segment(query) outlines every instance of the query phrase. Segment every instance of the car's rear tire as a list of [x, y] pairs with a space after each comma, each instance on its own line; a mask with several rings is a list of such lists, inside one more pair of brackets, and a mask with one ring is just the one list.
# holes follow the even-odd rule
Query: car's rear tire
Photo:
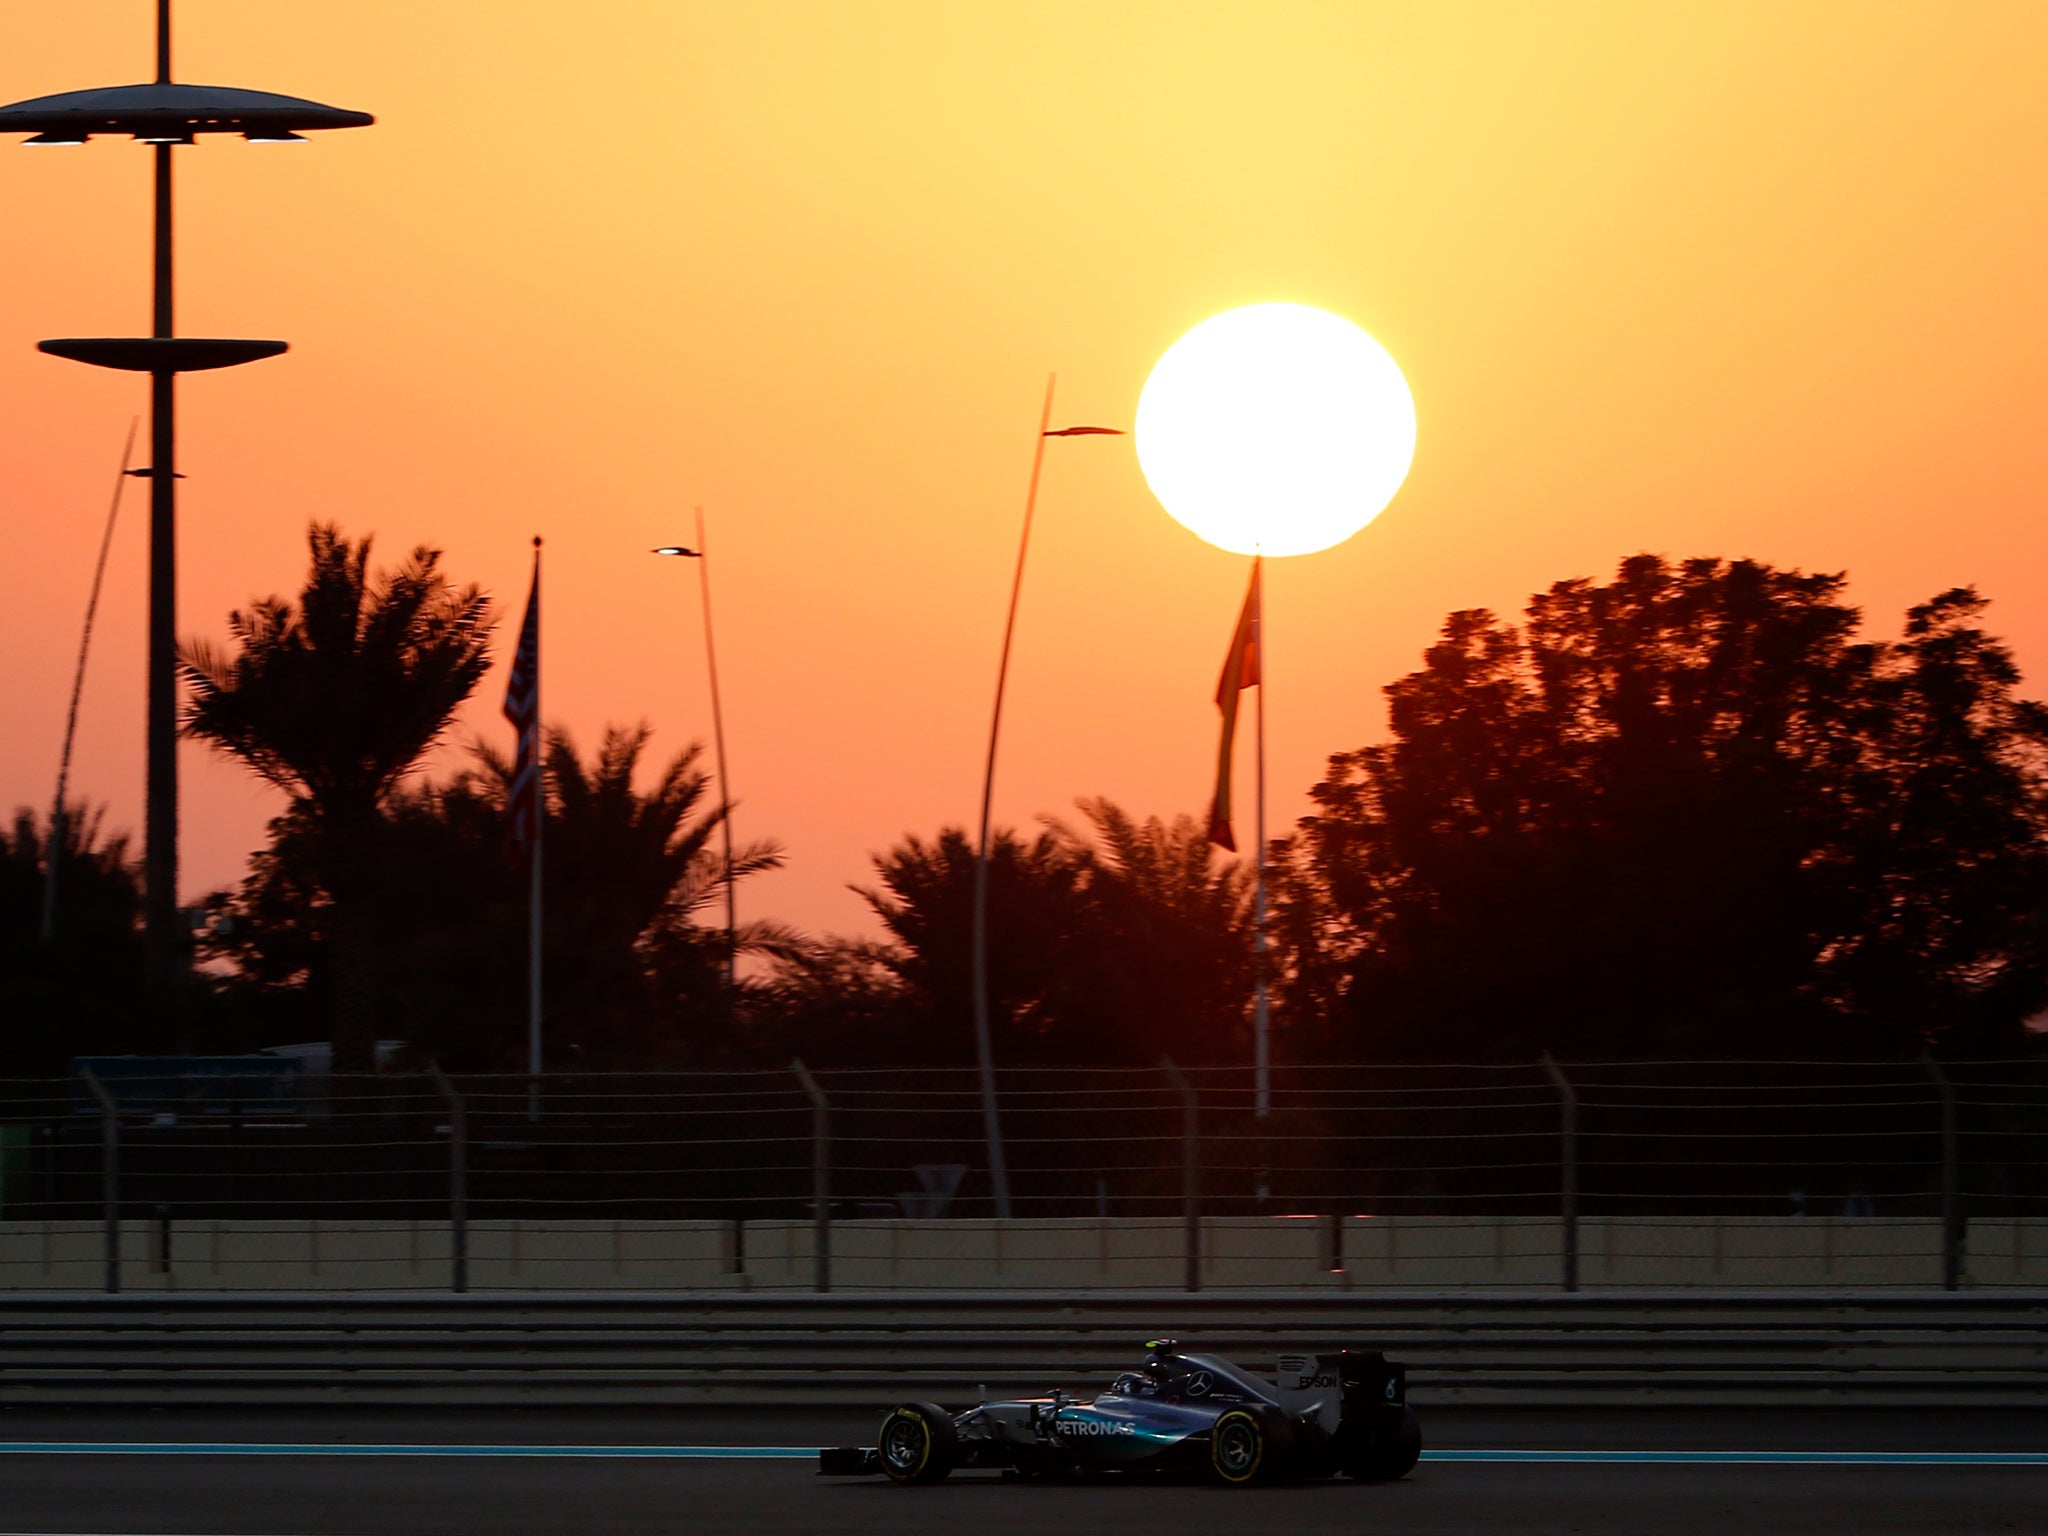
[[1286, 1421], [1278, 1412], [1260, 1405], [1229, 1409], [1216, 1420], [1209, 1438], [1211, 1476], [1227, 1486], [1244, 1486], [1271, 1480], [1280, 1474], [1292, 1447]]
[[927, 1485], [943, 1480], [958, 1465], [958, 1440], [951, 1416], [938, 1406], [928, 1403], [905, 1403], [886, 1415], [878, 1436], [877, 1447], [882, 1470], [891, 1481], [901, 1485]]
[[1413, 1409], [1404, 1407], [1399, 1416], [1376, 1424], [1359, 1440], [1346, 1457], [1344, 1470], [1350, 1477], [1363, 1482], [1388, 1482], [1404, 1477], [1418, 1463], [1421, 1447], [1421, 1434], [1419, 1420]]

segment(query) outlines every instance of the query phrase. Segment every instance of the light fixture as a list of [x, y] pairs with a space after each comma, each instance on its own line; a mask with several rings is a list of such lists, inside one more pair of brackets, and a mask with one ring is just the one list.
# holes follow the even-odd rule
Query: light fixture
[[306, 142], [303, 135], [283, 128], [253, 128], [244, 131], [243, 136], [248, 143], [301, 143]]
[[683, 546], [677, 546], [671, 545], [656, 548], [650, 551], [658, 555], [687, 557], [692, 558], [702, 558], [699, 551]]
[[171, 0], [156, 0], [156, 67], [154, 80], [63, 92], [0, 105], [0, 135], [21, 134], [34, 144], [77, 144], [94, 135], [121, 134], [154, 148], [153, 327], [148, 337], [57, 337], [38, 344], [41, 351], [90, 365], [148, 373], [151, 380], [151, 508], [146, 735], [143, 968], [154, 999], [173, 1015], [186, 969], [182, 935], [177, 931], [178, 795], [175, 630], [177, 549], [175, 383], [180, 373], [235, 366], [286, 351], [282, 340], [178, 337], [172, 323], [171, 148], [193, 144], [199, 135], [235, 133], [259, 142], [290, 142], [302, 132], [368, 126], [371, 115], [279, 93], [176, 82], [171, 77]]

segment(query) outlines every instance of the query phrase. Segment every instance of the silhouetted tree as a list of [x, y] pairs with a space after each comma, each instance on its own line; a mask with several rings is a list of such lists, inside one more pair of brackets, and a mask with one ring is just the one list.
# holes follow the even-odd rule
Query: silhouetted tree
[[[650, 732], [612, 727], [588, 762], [560, 728], [545, 733], [544, 1023], [549, 1068], [643, 1068], [703, 1061], [734, 1049], [735, 1005], [726, 988], [724, 927], [701, 924], [710, 907], [722, 908], [725, 873], [722, 851], [711, 845], [723, 812], [707, 802], [708, 783], [694, 745], [668, 764], [645, 790], [633, 787]], [[519, 1070], [525, 1065], [528, 916], [526, 876], [506, 858], [508, 761], [480, 747], [472, 767], [392, 794], [382, 815], [377, 845], [376, 982], [380, 1010], [406, 1038], [413, 1056], [468, 1070]], [[273, 824], [271, 841], [234, 902], [234, 927], [218, 948], [249, 986], [317, 994], [324, 988], [334, 938], [329, 907], [305, 900], [309, 846], [301, 820], [289, 815]], [[779, 866], [780, 849], [759, 841], [735, 849], [735, 880]], [[777, 925], [756, 921], [739, 932], [742, 952], [785, 948], [793, 938]]]
[[139, 870], [130, 855], [126, 834], [104, 834], [104, 808], [68, 807], [59, 857], [60, 898], [51, 942], [45, 944], [41, 932], [46, 877], [51, 853], [49, 820], [25, 808], [17, 810], [10, 827], [0, 825], [0, 1075], [36, 1075], [59, 1072], [72, 1055], [168, 1048], [171, 1042], [148, 1035], [142, 1002], [141, 895]]
[[1246, 863], [1219, 855], [1203, 823], [1190, 816], [1137, 819], [1104, 797], [1081, 800], [1085, 831], [1053, 822], [1055, 832], [1084, 875], [1079, 923], [1093, 957], [1082, 1012], [1119, 1044], [1120, 1054], [1134, 1063], [1149, 1065], [1168, 1053], [1185, 1064], [1249, 1060], [1253, 959], [1251, 915], [1252, 872]]
[[1857, 809], [1854, 840], [1839, 876], [1852, 910], [1819, 951], [1819, 994], [1834, 1010], [1869, 1021], [1881, 1039], [1902, 1052], [1927, 1043], [1961, 1054], [2005, 1054], [2020, 1045], [2020, 1021], [2042, 1008], [2048, 989], [2048, 706], [2014, 697], [2020, 674], [2008, 649], [1977, 624], [1988, 604], [1964, 587], [1909, 610], [1904, 640], [1892, 646], [1874, 684], [1865, 773], [1855, 782], [1871, 794]]
[[1984, 604], [1965, 588], [1912, 611], [1903, 643], [1855, 640], [1858, 612], [1840, 601], [1845, 579], [1700, 558], [1676, 565], [1646, 554], [1624, 561], [1613, 584], [1565, 581], [1532, 598], [1519, 630], [1478, 609], [1452, 614], [1420, 670], [1389, 686], [1391, 742], [1335, 757], [1296, 836], [1277, 849], [1295, 1053], [1452, 1058], [1561, 1054], [1907, 1053], [1928, 1042], [2004, 1049], [2043, 994], [2043, 750], [2048, 713], [2012, 695], [2018, 677], [2006, 650], [1974, 624]]
[[386, 800], [439, 737], [488, 668], [491, 603], [476, 586], [456, 588], [440, 570], [440, 552], [421, 545], [396, 569], [370, 574], [370, 538], [351, 544], [334, 525], [315, 523], [308, 532], [312, 566], [298, 603], [271, 596], [229, 616], [232, 652], [195, 640], [180, 651], [190, 695], [184, 731], [233, 757], [288, 794], [302, 843], [302, 884], [325, 899], [332, 945], [333, 1067], [338, 1072], [370, 1071], [374, 1036], [379, 843]]
[[[1244, 1051], [1251, 970], [1247, 875], [1241, 865], [1218, 855], [1193, 817], [1137, 819], [1105, 799], [1081, 801], [1084, 830], [1052, 820], [1028, 842], [1005, 830], [991, 838], [989, 995], [999, 1060], [1011, 1064], [1154, 1063], [1167, 1052], [1186, 1062], [1232, 1059]], [[853, 965], [870, 981], [857, 992], [867, 1012], [888, 1000], [872, 982], [878, 967], [895, 973], [903, 1021], [895, 1036], [869, 1042], [868, 1059], [949, 1065], [972, 1062], [971, 935], [974, 847], [964, 830], [947, 827], [931, 842], [912, 835], [875, 861], [879, 886], [861, 890], [894, 942], [876, 949], [830, 952], [823, 962], [832, 973]]]
[[[894, 942], [885, 955], [913, 1001], [913, 1020], [893, 1047], [875, 1041], [873, 1052], [897, 1051], [899, 1060], [941, 1065], [974, 1061], [971, 948], [975, 847], [965, 830], [948, 827], [930, 842], [912, 834], [874, 861], [879, 886], [858, 888]], [[1063, 1006], [1076, 980], [1078, 894], [1083, 874], [1063, 841], [1048, 829], [1025, 843], [1006, 829], [991, 837], [989, 880], [989, 987], [993, 1021], [1007, 1056], [1048, 1050], [1056, 1059], [1091, 1060], [1101, 1043], [1076, 1039], [1071, 1007]]]
[[870, 941], [831, 937], [786, 945], [777, 952], [767, 975], [747, 991], [743, 1039], [753, 1066], [782, 1067], [795, 1055], [815, 1066], [958, 1065], [973, 1060], [971, 1024], [965, 1042], [930, 1029], [930, 1007], [904, 980], [899, 968], [904, 953], [894, 945]]
[[[562, 1020], [561, 1039], [587, 1064], [648, 1064], [665, 1056], [672, 1065], [719, 1049], [732, 1026], [733, 1002], [724, 984], [725, 938], [722, 923], [706, 927], [702, 920], [716, 904], [721, 917], [727, 871], [715, 838], [726, 812], [709, 798], [710, 781], [700, 767], [701, 747], [694, 743], [669, 763], [644, 792], [632, 785], [650, 731], [611, 727], [587, 769], [566, 732], [550, 731], [546, 762], [550, 809], [546, 865], [548, 961], [554, 978], [549, 1016]], [[737, 846], [730, 877], [737, 882], [781, 866], [783, 853], [771, 840]], [[742, 954], [786, 944], [792, 937], [777, 924], [759, 921], [743, 926], [735, 938]]]

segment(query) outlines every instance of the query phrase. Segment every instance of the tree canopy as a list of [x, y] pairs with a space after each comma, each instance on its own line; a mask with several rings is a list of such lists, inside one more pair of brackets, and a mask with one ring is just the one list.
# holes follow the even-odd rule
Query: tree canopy
[[[140, 873], [125, 834], [104, 832], [104, 807], [67, 806], [58, 840], [52, 837], [51, 819], [20, 808], [9, 825], [0, 825], [0, 1075], [62, 1071], [70, 1056], [88, 1051], [168, 1050], [178, 1042], [158, 1035], [162, 1017], [144, 1009], [140, 921], [142, 902]], [[42, 923], [50, 859], [59, 861], [60, 894], [50, 943], [43, 940]]]
[[[1272, 847], [1276, 1055], [1281, 1061], [1903, 1056], [2025, 1053], [2025, 1021], [2048, 1007], [2048, 708], [2019, 697], [2019, 671], [1972, 588], [1939, 593], [1880, 636], [1845, 599], [1846, 579], [1737, 560], [1625, 559], [1611, 581], [1563, 580], [1534, 595], [1515, 623], [1478, 609], [1451, 613], [1416, 671], [1387, 685], [1387, 739], [1331, 758], [1308, 817]], [[488, 665], [489, 599], [448, 579], [432, 549], [373, 573], [368, 544], [315, 524], [304, 590], [233, 614], [228, 647], [187, 646], [188, 729], [286, 791], [288, 804], [204, 943], [185, 1021], [201, 1051], [301, 1042], [332, 1021], [339, 1069], [367, 1069], [373, 1030], [453, 1069], [520, 1071], [525, 1066], [527, 881], [507, 852], [508, 761], [480, 743], [452, 771], [416, 772]], [[717, 905], [728, 886], [781, 864], [774, 842], [715, 849], [723, 814], [695, 745], [657, 764], [644, 725], [610, 728], [588, 754], [558, 727], [543, 732], [545, 1037], [550, 1070], [811, 1064], [965, 1066], [975, 1059], [970, 957], [976, 848], [962, 828], [905, 836], [877, 856], [863, 895], [880, 931], [872, 937], [812, 937], [757, 919], [735, 936], [751, 963], [735, 983]], [[1254, 968], [1250, 860], [1224, 856], [1193, 817], [1144, 816], [1088, 798], [1076, 816], [994, 836], [990, 863], [990, 983], [996, 1059], [1007, 1066], [1247, 1064]], [[79, 1051], [173, 1049], [137, 1024], [139, 896], [127, 845], [82, 809], [67, 818], [57, 942], [36, 934], [50, 832], [26, 811], [0, 833], [0, 1013], [11, 1067], [50, 1071]]]
[[1419, 670], [1389, 686], [1391, 740], [1334, 757], [1297, 834], [1278, 847], [1287, 1000], [1297, 1054], [1452, 1059], [1534, 1055], [1899, 1054], [1932, 1045], [1978, 1050], [2011, 1048], [2023, 1017], [2043, 1002], [2048, 870], [2042, 846], [2048, 711], [2018, 697], [2011, 654], [1979, 625], [1984, 601], [1960, 588], [1913, 609], [1899, 641], [1863, 640], [1841, 576], [1780, 571], [1758, 561], [1626, 559], [1613, 582], [1563, 581], [1532, 598], [1519, 628], [1478, 609], [1451, 614]]
[[440, 568], [440, 552], [421, 545], [394, 569], [371, 573], [369, 537], [352, 544], [334, 525], [315, 522], [309, 530], [310, 567], [299, 600], [267, 597], [229, 615], [232, 650], [193, 640], [180, 649], [189, 695], [183, 730], [237, 760], [291, 797], [306, 878], [332, 905], [334, 938], [333, 1059], [337, 1071], [368, 1071], [375, 1032], [375, 843], [384, 802], [438, 739], [489, 666], [493, 608], [479, 587], [456, 588]]
[[[1233, 1059], [1247, 1050], [1251, 947], [1248, 874], [1240, 862], [1219, 855], [1193, 817], [1139, 819], [1106, 799], [1081, 800], [1081, 828], [1050, 818], [1028, 840], [1004, 829], [990, 839], [989, 974], [996, 1054], [1008, 1064], [1154, 1064], [1165, 1053], [1190, 1063]], [[902, 1038], [869, 1042], [875, 1059], [962, 1063], [973, 1060], [970, 933], [976, 847], [964, 829], [946, 828], [932, 841], [911, 835], [874, 860], [879, 884], [860, 889], [891, 941], [852, 950], [833, 946], [813, 960], [846, 981], [859, 980], [857, 1017], [878, 1010], [877, 981], [893, 977]], [[826, 1041], [832, 1038], [829, 1012], [815, 1021]], [[811, 991], [786, 975], [783, 982], [799, 998]]]
[[[690, 746], [636, 788], [650, 732], [641, 726], [611, 728], [587, 759], [559, 727], [544, 733], [543, 996], [547, 1061], [552, 1069], [644, 1067], [731, 1056], [737, 1004], [725, 985], [725, 934], [700, 920], [725, 889], [724, 857], [710, 845], [724, 811], [711, 803], [699, 747]], [[526, 870], [507, 859], [509, 762], [480, 747], [468, 767], [395, 792], [381, 812], [368, 875], [376, 892], [375, 972], [380, 1015], [399, 1020], [413, 1057], [467, 1070], [522, 1070], [526, 1059], [528, 907]], [[334, 985], [334, 913], [310, 872], [311, 837], [301, 812], [281, 817], [230, 908], [233, 924], [214, 949], [248, 984], [278, 1000], [317, 1000]], [[744, 880], [781, 863], [773, 842], [736, 847], [731, 878]], [[755, 922], [737, 935], [742, 951], [776, 947], [786, 938], [776, 925]]]

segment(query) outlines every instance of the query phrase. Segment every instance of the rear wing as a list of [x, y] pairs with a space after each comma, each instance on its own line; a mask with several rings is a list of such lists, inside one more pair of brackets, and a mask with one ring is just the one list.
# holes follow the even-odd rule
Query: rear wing
[[1276, 1397], [1281, 1407], [1295, 1417], [1312, 1414], [1332, 1433], [1343, 1419], [1355, 1420], [1374, 1410], [1406, 1407], [1405, 1369], [1378, 1351], [1347, 1348], [1313, 1355], [1287, 1354], [1279, 1357], [1275, 1374]]

